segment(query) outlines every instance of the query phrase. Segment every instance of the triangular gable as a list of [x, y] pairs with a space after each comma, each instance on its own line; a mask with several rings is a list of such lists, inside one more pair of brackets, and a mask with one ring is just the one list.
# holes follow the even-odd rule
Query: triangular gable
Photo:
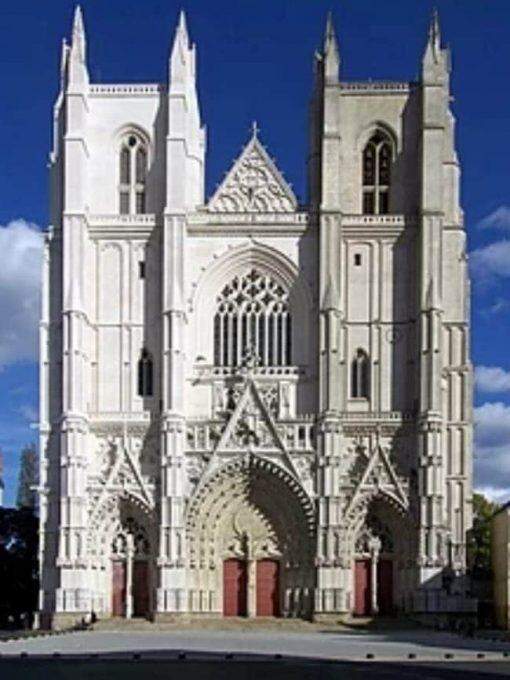
[[258, 139], [255, 127], [254, 133], [229, 172], [208, 203], [207, 210], [213, 213], [287, 213], [294, 212], [297, 207], [297, 200], [292, 190]]
[[216, 448], [216, 452], [236, 451], [250, 447], [257, 449], [276, 449], [286, 454], [286, 448], [276, 427], [272, 416], [261, 397], [254, 381], [248, 378], [246, 386], [222, 435]]
[[360, 495], [364, 492], [370, 492], [371, 490], [378, 489], [385, 494], [392, 497], [402, 508], [407, 510], [408, 506], [408, 501], [399, 481], [395, 471], [385, 452], [381, 446], [377, 446], [371, 456], [361, 478], [353, 496], [350, 501], [347, 509], [347, 513], [354, 507]]
[[106, 499], [109, 495], [112, 487], [126, 485], [125, 472], [121, 469], [125, 465], [126, 469], [130, 475], [129, 484], [129, 492], [140, 496], [140, 498], [149, 508], [153, 509], [153, 503], [148, 493], [139, 469], [135, 463], [127, 446], [123, 443], [118, 443], [116, 449], [116, 456], [115, 461], [111, 468], [103, 489], [93, 512], [93, 516], [97, 516]]

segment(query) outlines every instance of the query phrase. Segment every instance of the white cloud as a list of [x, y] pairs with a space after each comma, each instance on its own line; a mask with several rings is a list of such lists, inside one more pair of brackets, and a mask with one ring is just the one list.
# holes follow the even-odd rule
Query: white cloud
[[41, 266], [44, 236], [35, 225], [20, 219], [12, 221], [5, 226], [0, 226], [0, 251], [2, 262], [0, 269], [0, 314], [2, 321], [0, 328], [0, 369], [9, 364], [19, 361], [34, 361], [37, 355], [37, 332], [40, 313]]
[[29, 422], [33, 422], [38, 420], [38, 413], [36, 409], [32, 405], [28, 404], [21, 404], [17, 410], [22, 417]]
[[483, 229], [492, 228], [510, 230], [510, 206], [501, 206], [495, 210], [480, 221], [478, 227]]
[[497, 393], [510, 391], [510, 371], [506, 371], [500, 367], [477, 366], [475, 370], [475, 384], [479, 391], [489, 393]]
[[486, 311], [491, 314], [497, 314], [507, 312], [510, 308], [510, 301], [500, 297], [495, 300], [495, 301]]
[[506, 489], [500, 489], [493, 486], [481, 486], [475, 489], [475, 491], [482, 494], [490, 500], [497, 503], [502, 504], [506, 503], [510, 498], [510, 488]]
[[510, 493], [510, 406], [501, 402], [492, 403], [488, 402], [475, 409], [475, 456], [474, 467], [476, 488], [489, 490], [492, 498], [496, 499], [497, 494], [503, 498]]
[[475, 250], [470, 253], [470, 264], [472, 273], [474, 277], [480, 280], [486, 280], [498, 277], [510, 277], [510, 240], [501, 240]]

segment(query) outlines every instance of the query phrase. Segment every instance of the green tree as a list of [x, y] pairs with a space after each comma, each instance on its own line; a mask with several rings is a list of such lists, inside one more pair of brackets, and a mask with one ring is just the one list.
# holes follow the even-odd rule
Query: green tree
[[469, 535], [468, 543], [469, 551], [469, 563], [473, 577], [479, 579], [490, 578], [491, 574], [491, 535], [490, 520], [493, 515], [500, 507], [497, 503], [492, 502], [480, 493], [473, 493], [473, 525]]
[[22, 450], [21, 456], [16, 505], [19, 508], [29, 508], [35, 511], [36, 503], [36, 492], [31, 488], [37, 484], [38, 476], [38, 462], [35, 444], [30, 444]]

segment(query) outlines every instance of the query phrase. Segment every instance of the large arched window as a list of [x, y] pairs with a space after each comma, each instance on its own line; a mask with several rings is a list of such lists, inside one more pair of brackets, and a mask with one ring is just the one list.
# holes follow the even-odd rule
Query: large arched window
[[249, 359], [261, 366], [287, 366], [291, 364], [291, 319], [288, 291], [269, 276], [263, 274], [255, 268], [243, 275], [235, 277], [230, 283], [226, 285], [216, 299], [216, 309], [214, 317], [214, 362], [216, 366], [241, 366]]
[[146, 212], [146, 194], [147, 156], [147, 149], [145, 144], [138, 135], [130, 133], [122, 140], [119, 155], [119, 213], [124, 214], [142, 214]]
[[358, 349], [351, 365], [351, 398], [369, 398], [370, 382], [370, 361], [368, 355], [363, 349]]
[[392, 144], [387, 134], [378, 130], [370, 138], [363, 152], [363, 214], [389, 214], [389, 195], [391, 180]]
[[153, 397], [153, 363], [151, 355], [146, 348], [142, 349], [140, 358], [138, 362], [137, 391], [138, 395], [142, 397]]

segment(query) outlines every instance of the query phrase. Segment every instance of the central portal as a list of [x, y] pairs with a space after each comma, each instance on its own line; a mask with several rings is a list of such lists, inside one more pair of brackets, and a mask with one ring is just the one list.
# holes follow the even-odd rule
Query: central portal
[[253, 572], [248, 561], [240, 559], [226, 559], [223, 565], [223, 612], [225, 616], [248, 616], [248, 610], [249, 588], [255, 586], [256, 616], [267, 617], [279, 616], [281, 611], [280, 600], [279, 561], [271, 559], [263, 559], [255, 562], [255, 583], [251, 582], [250, 576]]
[[312, 607], [313, 585], [314, 508], [308, 502], [305, 492], [288, 472], [271, 462], [250, 453], [219, 468], [207, 480], [192, 499], [187, 517], [188, 557], [192, 572], [190, 576], [191, 605], [194, 612], [221, 613], [225, 616], [309, 616]]

